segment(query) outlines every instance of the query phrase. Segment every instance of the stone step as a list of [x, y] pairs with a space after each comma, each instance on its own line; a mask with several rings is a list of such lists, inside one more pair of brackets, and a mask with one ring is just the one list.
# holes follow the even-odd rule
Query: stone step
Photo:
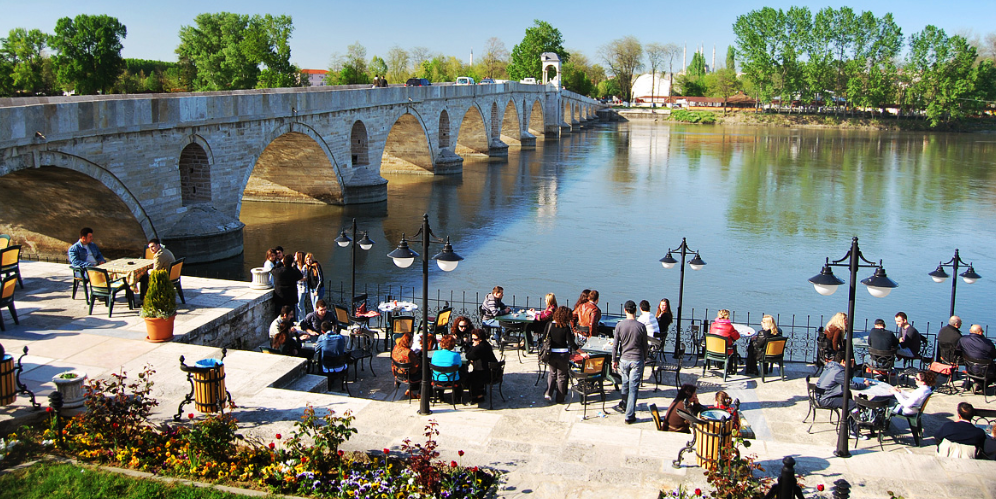
[[327, 378], [324, 376], [309, 374], [305, 374], [286, 385], [278, 387], [286, 390], [290, 390], [315, 393], [325, 393], [328, 391], [327, 386]]

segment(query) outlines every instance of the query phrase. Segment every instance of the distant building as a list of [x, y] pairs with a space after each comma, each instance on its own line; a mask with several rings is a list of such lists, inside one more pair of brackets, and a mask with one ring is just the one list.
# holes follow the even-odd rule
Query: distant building
[[303, 75], [307, 76], [308, 86], [316, 87], [319, 86], [326, 86], [325, 77], [328, 72], [327, 70], [315, 69], [304, 69], [300, 71]]
[[663, 105], [671, 94], [671, 89], [672, 79], [671, 75], [660, 72], [654, 75], [648, 74], [639, 75], [634, 82], [632, 86], [632, 94], [635, 105], [648, 105], [655, 103], [659, 105]]

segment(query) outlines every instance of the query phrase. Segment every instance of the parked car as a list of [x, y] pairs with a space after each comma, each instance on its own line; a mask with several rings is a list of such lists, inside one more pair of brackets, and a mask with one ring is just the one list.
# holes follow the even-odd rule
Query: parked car
[[409, 78], [406, 82], [406, 86], [431, 86], [431, 82], [424, 78]]
[[495, 82], [492, 78], [488, 77], [484, 78], [483, 78], [479, 84], [494, 84]]
[[475, 82], [474, 78], [470, 77], [458, 77], [455, 83], [457, 85], [473, 85], [476, 83]]
[[520, 83], [527, 84], [536, 84], [536, 82], [535, 78], [529, 77], [530, 78], [525, 78], [521, 80], [520, 79]]

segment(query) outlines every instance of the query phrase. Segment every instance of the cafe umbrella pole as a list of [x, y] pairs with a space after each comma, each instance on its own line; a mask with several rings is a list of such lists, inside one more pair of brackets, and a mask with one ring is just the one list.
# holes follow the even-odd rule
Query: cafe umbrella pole
[[[420, 405], [419, 414], [424, 415], [431, 414], [429, 391], [431, 390], [428, 350], [428, 328], [428, 255], [430, 239], [438, 243], [445, 242], [433, 234], [428, 222], [428, 215], [424, 213], [422, 226], [414, 236], [421, 236], [422, 252], [422, 271], [423, 293], [421, 306], [423, 313], [421, 328], [421, 361], [422, 375], [420, 385]], [[446, 272], [454, 270], [463, 258], [456, 254], [447, 237], [443, 250], [433, 257], [440, 269]], [[408, 268], [419, 255], [409, 249], [408, 242], [404, 234], [397, 249], [388, 254], [399, 268]]]
[[849, 251], [841, 259], [830, 262], [828, 257], [821, 273], [809, 279], [818, 293], [825, 296], [832, 295], [843, 281], [834, 275], [831, 267], [847, 267], [849, 271], [849, 289], [846, 328], [845, 329], [845, 382], [843, 386], [843, 408], [838, 430], [838, 438], [835, 456], [845, 458], [850, 457], [848, 446], [849, 425], [844, 422], [842, 418], [849, 418], [850, 383], [853, 373], [852, 363], [853, 357], [853, 331], [856, 285], [858, 268], [876, 268], [873, 276], [860, 281], [866, 285], [871, 296], [884, 298], [898, 285], [888, 278], [881, 262], [877, 264], [867, 259], [861, 254], [858, 244], [858, 238], [854, 237]]
[[[968, 266], [968, 269], [960, 275], [967, 284], [972, 284], [982, 277], [974, 271], [972, 262], [967, 264], [960, 257], [958, 248], [956, 249], [952, 259], [945, 263], [940, 263], [935, 271], [928, 273], [936, 283], [941, 283], [950, 276], [944, 271], [944, 267], [952, 267], [952, 274], [958, 275], [959, 264]], [[952, 279], [952, 285], [950, 297], [950, 306], [949, 317], [955, 315], [955, 305], [957, 278]]]
[[[679, 292], [676, 325], [676, 334], [673, 358], [678, 360], [679, 350], [679, 346], [681, 342], [681, 326], [683, 299], [683, 285], [684, 281], [686, 257], [688, 253], [695, 252], [694, 258], [689, 262], [689, 266], [694, 270], [699, 270], [706, 264], [700, 257], [698, 251], [694, 251], [689, 248], [685, 238], [683, 237], [681, 244], [677, 249], [669, 249], [667, 255], [659, 261], [665, 269], [673, 268], [677, 262], [672, 256], [672, 252], [680, 250], [681, 258], [681, 262], [679, 282]], [[666, 335], [666, 332], [661, 333]]]

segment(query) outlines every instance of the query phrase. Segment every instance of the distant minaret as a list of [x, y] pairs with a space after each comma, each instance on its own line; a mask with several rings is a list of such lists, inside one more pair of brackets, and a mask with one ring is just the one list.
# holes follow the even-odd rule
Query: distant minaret
[[712, 56], [712, 65], [710, 68], [711, 72], [715, 72], [716, 70], [716, 47], [715, 44], [713, 49]]
[[470, 56], [470, 66], [473, 66], [474, 62], [473, 61], [474, 57], [473, 56], [473, 50], [471, 47]]
[[687, 60], [687, 43], [686, 43], [683, 48], [683, 56], [682, 73], [685, 73], [687, 68], [686, 64]]

